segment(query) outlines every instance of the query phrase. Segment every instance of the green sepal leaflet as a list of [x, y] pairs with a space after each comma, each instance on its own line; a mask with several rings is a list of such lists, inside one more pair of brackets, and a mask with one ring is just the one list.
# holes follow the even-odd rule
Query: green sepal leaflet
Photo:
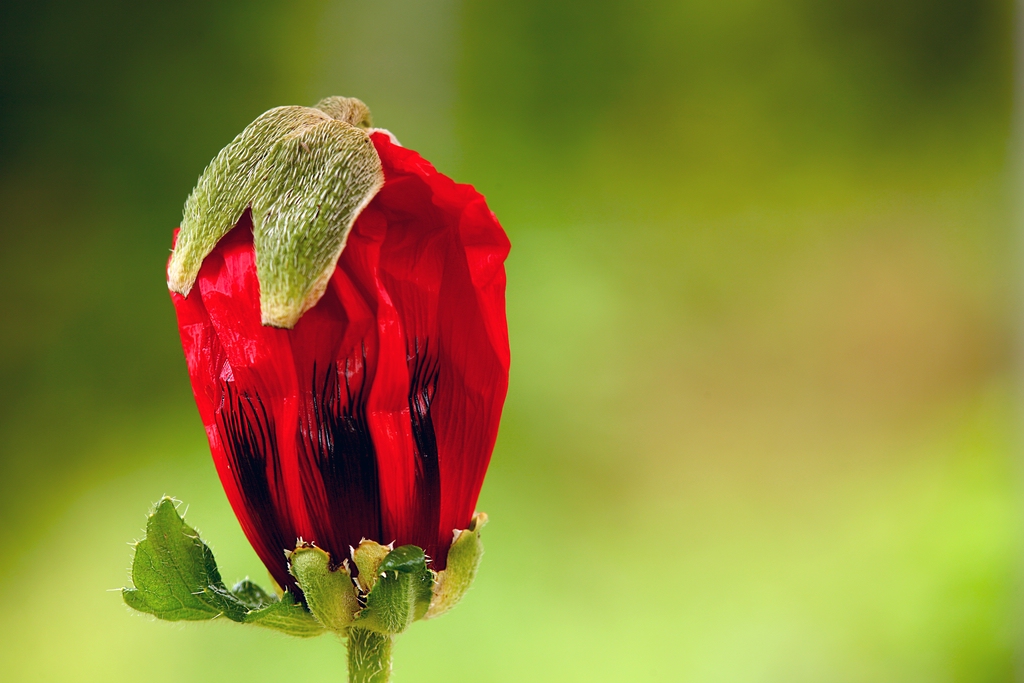
[[385, 634], [400, 634], [414, 621], [423, 617], [430, 604], [434, 583], [434, 574], [426, 565], [426, 557], [422, 548], [412, 545], [405, 545], [394, 549], [383, 559], [377, 569], [378, 577], [365, 599], [366, 607], [358, 613], [353, 626]]

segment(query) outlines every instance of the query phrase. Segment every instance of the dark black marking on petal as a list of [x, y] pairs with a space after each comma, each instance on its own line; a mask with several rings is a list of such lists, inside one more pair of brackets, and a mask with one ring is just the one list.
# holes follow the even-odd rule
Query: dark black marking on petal
[[[248, 391], [238, 392], [232, 383], [222, 385], [222, 402], [217, 416], [230, 468], [243, 499], [250, 518], [267, 547], [266, 551], [273, 555], [292, 547], [293, 535], [292, 526], [283, 519], [275, 503], [274, 492], [283, 492], [284, 485], [273, 420], [259, 396]], [[280, 567], [284, 568], [283, 554]], [[283, 576], [288, 577], [285, 569]]]
[[412, 342], [412, 348], [407, 350], [410, 378], [409, 409], [415, 448], [417, 514], [414, 523], [414, 538], [420, 539], [424, 547], [432, 546], [438, 532], [440, 509], [440, 479], [437, 442], [431, 411], [431, 407], [437, 388], [439, 373], [439, 355], [436, 349], [430, 349], [430, 340], [415, 338]]
[[376, 452], [366, 416], [366, 403], [369, 388], [365, 379], [366, 351], [364, 347], [361, 359], [346, 359], [343, 369], [333, 362], [321, 374], [314, 364], [311, 400], [302, 429], [307, 452], [320, 483], [309, 466], [303, 468], [303, 485], [314, 526], [322, 538], [317, 539], [337, 562], [348, 555], [349, 546], [356, 546], [363, 537], [380, 540], [382, 535], [379, 477]]

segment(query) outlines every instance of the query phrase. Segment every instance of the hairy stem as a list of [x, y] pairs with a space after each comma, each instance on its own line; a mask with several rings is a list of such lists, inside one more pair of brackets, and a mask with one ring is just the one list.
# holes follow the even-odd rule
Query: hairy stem
[[393, 636], [359, 628], [351, 628], [348, 637], [348, 659], [349, 683], [387, 683], [390, 679], [392, 664], [392, 656]]

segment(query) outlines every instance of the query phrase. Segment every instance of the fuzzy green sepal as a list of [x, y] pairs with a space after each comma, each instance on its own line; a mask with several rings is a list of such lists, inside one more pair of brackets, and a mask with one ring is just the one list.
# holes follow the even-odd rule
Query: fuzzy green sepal
[[308, 608], [316, 618], [325, 628], [342, 635], [346, 633], [360, 607], [357, 598], [356, 590], [346, 563], [336, 568], [331, 568], [331, 559], [328, 553], [317, 547], [308, 545], [299, 548], [289, 554], [289, 571], [296, 578], [305, 597]]
[[383, 634], [400, 634], [414, 621], [423, 617], [430, 603], [434, 581], [434, 573], [427, 568], [424, 550], [412, 544], [393, 549], [377, 566], [376, 580], [371, 590], [365, 597], [365, 608], [357, 614], [353, 626]]
[[268, 110], [249, 125], [210, 162], [186, 202], [177, 241], [168, 268], [168, 286], [172, 291], [188, 296], [205, 258], [237, 223], [248, 208], [251, 212], [257, 276], [259, 282], [262, 324], [290, 329], [321, 298], [356, 218], [385, 182], [381, 162], [365, 129], [369, 122], [369, 111], [358, 99], [333, 97], [321, 101], [316, 107], [286, 106]]
[[437, 573], [437, 583], [430, 606], [424, 618], [431, 619], [441, 615], [453, 608], [462, 598], [469, 589], [476, 575], [483, 552], [483, 548], [479, 532], [489, 519], [485, 513], [477, 513], [471, 522], [469, 529], [455, 531], [455, 537], [448, 554], [446, 568]]

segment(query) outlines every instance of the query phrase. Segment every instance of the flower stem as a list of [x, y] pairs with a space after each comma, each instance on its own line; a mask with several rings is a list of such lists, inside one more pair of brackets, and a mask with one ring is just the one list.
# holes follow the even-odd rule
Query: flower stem
[[348, 659], [349, 683], [387, 683], [390, 679], [392, 664], [392, 656], [393, 636], [381, 634], [370, 630], [352, 627], [349, 632], [348, 639]]

